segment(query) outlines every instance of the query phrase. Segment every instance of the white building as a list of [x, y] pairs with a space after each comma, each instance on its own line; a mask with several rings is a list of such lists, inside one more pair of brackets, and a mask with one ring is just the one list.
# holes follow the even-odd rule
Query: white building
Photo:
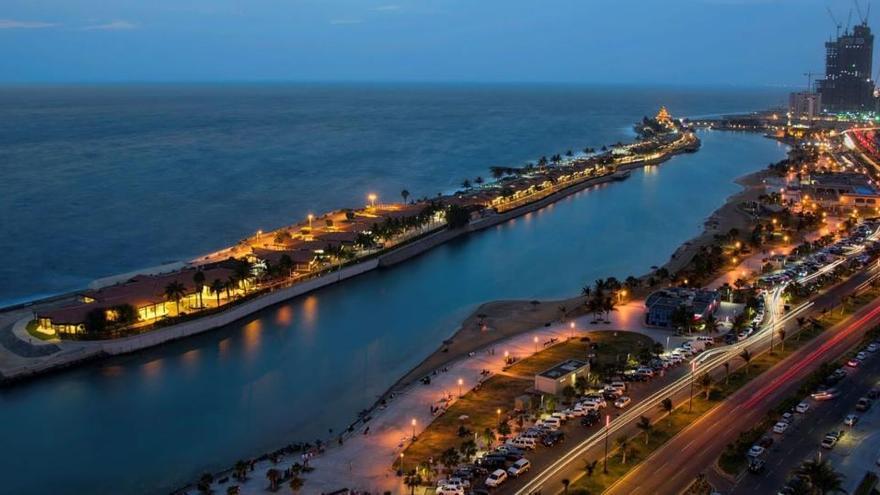
[[555, 395], [559, 395], [565, 387], [570, 385], [574, 387], [578, 377], [586, 378], [590, 368], [589, 363], [574, 359], [569, 359], [535, 376], [535, 388], [538, 392], [542, 392]]

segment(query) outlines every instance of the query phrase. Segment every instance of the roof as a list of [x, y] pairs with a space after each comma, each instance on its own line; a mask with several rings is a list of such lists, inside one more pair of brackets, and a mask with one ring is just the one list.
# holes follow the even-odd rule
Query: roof
[[[49, 318], [56, 324], [76, 324], [84, 322], [86, 315], [94, 308], [107, 308], [127, 304], [133, 306], [135, 309], [167, 301], [164, 293], [167, 286], [174, 282], [181, 284], [184, 288], [184, 294], [192, 294], [196, 292], [194, 277], [198, 270], [194, 268], [189, 268], [183, 270], [157, 275], [138, 275], [124, 282], [96, 290], [85, 291], [81, 295], [95, 300], [90, 303], [80, 303], [70, 306], [40, 312], [37, 316]], [[205, 284], [209, 285], [215, 280], [225, 281], [235, 272], [228, 268], [216, 266], [201, 270], [205, 277]]]
[[252, 248], [253, 255], [269, 264], [275, 266], [279, 265], [281, 260], [284, 255], [288, 256], [294, 264], [310, 263], [317, 257], [313, 251], [303, 249], [287, 250], [276, 250], [257, 248]]
[[539, 373], [539, 376], [552, 379], [556, 379], [567, 374], [580, 370], [589, 364], [586, 362], [574, 359], [570, 359], [560, 363], [549, 369]]

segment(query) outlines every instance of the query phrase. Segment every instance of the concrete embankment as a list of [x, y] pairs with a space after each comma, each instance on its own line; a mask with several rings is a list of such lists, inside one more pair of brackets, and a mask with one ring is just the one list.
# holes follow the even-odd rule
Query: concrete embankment
[[[110, 356], [134, 352], [175, 340], [195, 335], [227, 325], [266, 308], [381, 267], [390, 267], [424, 253], [457, 237], [488, 228], [545, 207], [570, 195], [596, 185], [625, 179], [629, 174], [629, 170], [649, 164], [647, 161], [622, 168], [613, 174], [585, 181], [557, 191], [539, 200], [502, 213], [486, 213], [481, 217], [473, 220], [466, 228], [451, 230], [445, 229], [427, 235], [380, 255], [289, 287], [277, 290], [219, 313], [158, 329], [136, 336], [104, 341], [81, 342], [79, 347], [64, 350], [32, 364], [0, 370], [0, 383], [6, 383]], [[675, 153], [663, 157], [663, 162]]]

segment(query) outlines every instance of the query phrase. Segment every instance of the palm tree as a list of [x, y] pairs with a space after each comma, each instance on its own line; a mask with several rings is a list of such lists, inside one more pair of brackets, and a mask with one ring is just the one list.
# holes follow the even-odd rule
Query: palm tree
[[403, 200], [403, 203], [406, 204], [409, 196], [410, 196], [410, 192], [406, 189], [403, 189], [400, 193]]
[[226, 494], [229, 495], [239, 495], [240, 493], [240, 487], [237, 485], [234, 485], [227, 487]]
[[230, 274], [228, 278], [224, 284], [224, 287], [226, 291], [227, 300], [230, 300], [231, 296], [231, 292], [230, 291], [234, 290], [237, 286], [238, 282], [234, 274]]
[[266, 473], [266, 477], [270, 483], [270, 487], [271, 491], [277, 490], [277, 484], [281, 477], [281, 473], [278, 469], [270, 468]]
[[466, 190], [471, 188], [471, 183], [469, 179], [464, 179], [461, 184], [462, 188]]
[[200, 307], [203, 307], [202, 290], [204, 286], [205, 280], [205, 276], [203, 270], [197, 270], [195, 274], [193, 275], [193, 279], [198, 296], [199, 304]]
[[777, 334], [779, 336], [781, 348], [781, 352], [784, 352], [784, 345], [785, 341], [786, 333], [784, 329], [780, 329]]
[[240, 460], [235, 463], [234, 468], [234, 477], [240, 481], [243, 481], [247, 479], [247, 475], [248, 463], [242, 460]]
[[610, 323], [609, 317], [612, 311], [616, 310], [616, 305], [615, 301], [613, 297], [606, 297], [602, 305], [602, 309], [605, 314], [605, 322]]
[[648, 445], [649, 441], [649, 437], [652, 430], [653, 426], [649, 418], [645, 416], [641, 416], [636, 426], [645, 433], [645, 444]]
[[746, 370], [747, 375], [749, 374], [750, 370], [750, 362], [753, 356], [752, 355], [748, 350], [749, 349], [743, 349], [743, 350], [739, 355], [739, 357], [743, 360], [746, 365], [747, 371]]
[[177, 316], [181, 315], [180, 314], [180, 302], [181, 298], [185, 295], [185, 288], [182, 283], [175, 280], [171, 282], [165, 287], [164, 292], [165, 298], [170, 301], [175, 301], [176, 305], [177, 312]]
[[795, 473], [807, 478], [816, 491], [823, 495], [831, 493], [846, 493], [842, 487], [843, 475], [834, 470], [832, 466], [828, 464], [827, 459], [822, 460], [809, 460], [802, 463]]
[[715, 314], [709, 314], [704, 322], [704, 327], [707, 333], [713, 334], [718, 332], [720, 325], [720, 323], [714, 315]]
[[305, 482], [298, 476], [294, 475], [291, 479], [289, 483], [290, 490], [294, 493], [298, 493], [302, 488]]
[[570, 484], [571, 483], [569, 479], [566, 478], [561, 481], [563, 486], [563, 493], [566, 494], [568, 493], [568, 489]]
[[414, 495], [415, 488], [422, 483], [422, 477], [418, 474], [416, 470], [413, 470], [406, 476], [404, 481], [405, 485], [410, 487], [411, 495]]
[[713, 380], [711, 376], [707, 373], [703, 373], [700, 378], [699, 382], [705, 393], [705, 399], [708, 400], [712, 389], [713, 389]]
[[729, 385], [730, 366], [730, 362], [728, 361], [724, 363], [723, 364], [723, 365], [725, 369], [725, 385]]
[[209, 289], [213, 295], [214, 294], [216, 298], [217, 307], [220, 307], [220, 296], [221, 292], [225, 289], [225, 285], [220, 279], [216, 279], [210, 284]]
[[590, 461], [584, 459], [584, 468], [583, 468], [586, 473], [587, 477], [591, 477], [598, 463], [598, 460], [594, 460]]
[[627, 451], [629, 444], [629, 437], [625, 434], [621, 434], [615, 441], [615, 442], [619, 449], [621, 453], [621, 463], [626, 465], [626, 459]]

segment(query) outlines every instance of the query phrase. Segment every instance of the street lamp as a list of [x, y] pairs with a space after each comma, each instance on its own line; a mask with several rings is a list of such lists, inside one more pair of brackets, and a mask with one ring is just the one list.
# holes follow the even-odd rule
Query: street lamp
[[462, 396], [462, 391], [463, 379], [461, 378], [458, 379], [459, 393], [459, 398], [463, 397]]
[[308, 218], [310, 233], [312, 229], [312, 223], [314, 216], [313, 214], [308, 214], [307, 218]]
[[604, 452], [603, 469], [603, 473], [607, 474], [608, 446], [608, 435], [610, 423], [610, 415], [606, 415], [605, 433], [604, 444]]
[[533, 339], [535, 350], [534, 352], [537, 353], [538, 349], [537, 351], [538, 337], [536, 336], [535, 335]]
[[411, 421], [412, 429], [412, 439], [414, 442], [416, 438], [416, 434], [415, 430], [417, 422], [417, 421], [414, 417]]
[[689, 412], [693, 411], [692, 410], [692, 405], [694, 385], [694, 377], [696, 369], [696, 361], [692, 361], [692, 366], [690, 384]]
[[575, 323], [573, 320], [570, 324], [571, 336], [572, 339], [574, 336], [575, 327]]
[[371, 192], [368, 196], [368, 201], [369, 199], [371, 208], [374, 208], [375, 206], [375, 202], [377, 198], [376, 194], [372, 193]]

